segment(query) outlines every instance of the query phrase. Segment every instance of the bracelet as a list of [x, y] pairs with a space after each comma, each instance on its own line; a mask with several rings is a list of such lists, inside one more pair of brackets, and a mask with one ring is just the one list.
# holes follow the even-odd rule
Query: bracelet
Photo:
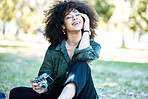
[[89, 30], [85, 30], [82, 32], [88, 32], [89, 36], [90, 35], [90, 31]]
[[84, 32], [89, 32], [89, 30], [84, 30]]

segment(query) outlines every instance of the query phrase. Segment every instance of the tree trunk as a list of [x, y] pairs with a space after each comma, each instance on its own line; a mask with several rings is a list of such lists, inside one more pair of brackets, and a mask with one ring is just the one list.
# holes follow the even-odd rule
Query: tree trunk
[[5, 29], [6, 31], [6, 24], [5, 26], [7, 14], [7, 1], [5, 1], [4, 14], [4, 15], [3, 28], [3, 35], [5, 35], [5, 31], [6, 33]]

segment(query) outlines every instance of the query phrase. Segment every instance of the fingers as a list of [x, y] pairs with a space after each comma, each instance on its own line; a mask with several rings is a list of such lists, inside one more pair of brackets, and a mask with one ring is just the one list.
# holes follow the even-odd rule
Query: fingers
[[35, 87], [39, 86], [39, 84], [34, 82], [33, 84], [32, 82], [32, 86]]
[[89, 21], [89, 19], [87, 15], [82, 13], [79, 14], [86, 20], [84, 21]]
[[47, 92], [49, 90], [46, 88], [41, 88], [37, 82], [36, 84], [35, 80], [34, 82], [35, 78], [31, 78], [30, 81], [31, 84], [32, 82], [32, 87], [34, 91], [40, 94]]
[[84, 20], [84, 24], [83, 29], [86, 30], [90, 30], [90, 24], [88, 16], [86, 14], [80, 13], [80, 14]]
[[38, 86], [36, 86], [32, 89], [36, 91], [42, 89]]
[[43, 89], [38, 86], [36, 87], [34, 87], [33, 90], [38, 93], [42, 93], [42, 91]]
[[38, 83], [32, 83], [32, 87], [35, 91], [37, 89], [35, 88], [40, 88]]
[[38, 83], [34, 82], [34, 79], [30, 79], [31, 84], [32, 82], [32, 87], [34, 91], [40, 94], [47, 92], [48, 89], [46, 88], [41, 88]]
[[37, 84], [39, 83], [34, 82], [34, 78], [31, 78], [30, 81], [31, 84], [32, 82], [32, 86], [33, 90], [36, 90], [36, 87], [40, 86]]
[[38, 93], [42, 93], [43, 91], [42, 92], [43, 89], [39, 87], [39, 84], [37, 83], [32, 83], [32, 86], [33, 90], [37, 92]]
[[30, 83], [33, 83], [34, 82], [34, 78], [31, 78], [30, 81]]
[[32, 87], [33, 89], [38, 86], [39, 86], [38, 83], [34, 82], [34, 78], [31, 78], [30, 81], [31, 84], [32, 82]]
[[38, 87], [37, 87], [35, 91], [40, 94], [44, 93], [45, 91], [45, 89]]
[[33, 89], [33, 90], [38, 93], [41, 94], [47, 92], [48, 89], [46, 88], [42, 88], [38, 86]]

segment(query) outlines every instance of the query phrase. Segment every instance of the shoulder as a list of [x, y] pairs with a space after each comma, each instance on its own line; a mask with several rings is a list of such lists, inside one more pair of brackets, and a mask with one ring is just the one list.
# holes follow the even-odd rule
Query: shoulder
[[45, 56], [45, 58], [49, 60], [49, 59], [51, 60], [55, 59], [54, 58], [57, 54], [56, 50], [55, 52], [56, 47], [51, 45], [50, 44], [46, 51]]
[[49, 45], [49, 48], [48, 46], [47, 51], [51, 52], [55, 51], [56, 47], [57, 46]]
[[55, 50], [56, 46], [50, 45], [49, 44], [48, 50]]

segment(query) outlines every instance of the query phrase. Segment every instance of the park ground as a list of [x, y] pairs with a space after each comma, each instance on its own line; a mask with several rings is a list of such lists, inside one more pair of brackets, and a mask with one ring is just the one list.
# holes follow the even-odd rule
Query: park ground
[[[141, 49], [117, 48], [108, 48], [102, 47], [100, 58], [99, 60], [95, 60], [91, 66], [92, 74], [95, 86], [100, 99], [148, 99], [148, 49]], [[45, 42], [30, 39], [29, 38], [30, 36], [24, 38], [26, 38], [27, 39], [16, 40], [12, 40], [4, 39], [0, 40], [0, 92], [6, 93], [5, 94], [7, 98], [9, 97], [9, 93], [12, 88], [20, 86], [31, 86], [29, 79], [37, 76], [39, 68], [42, 63], [44, 56], [46, 50], [49, 44], [45, 41]]]

